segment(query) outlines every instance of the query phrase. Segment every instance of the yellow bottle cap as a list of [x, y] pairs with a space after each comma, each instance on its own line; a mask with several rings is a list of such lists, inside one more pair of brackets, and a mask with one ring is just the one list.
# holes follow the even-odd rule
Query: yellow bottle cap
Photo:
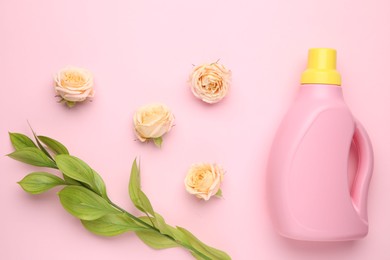
[[309, 50], [307, 69], [303, 73], [301, 79], [301, 84], [320, 84], [341, 85], [341, 77], [339, 73], [336, 69], [336, 50], [327, 48], [313, 48]]

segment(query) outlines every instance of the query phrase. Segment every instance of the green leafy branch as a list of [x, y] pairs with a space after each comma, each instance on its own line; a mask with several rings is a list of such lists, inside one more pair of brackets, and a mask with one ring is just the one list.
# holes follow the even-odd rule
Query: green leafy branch
[[168, 225], [160, 214], [154, 211], [150, 201], [146, 195], [141, 189], [140, 180], [140, 170], [135, 159], [132, 166], [128, 189], [130, 198], [137, 209], [146, 215], [138, 217], [133, 215], [112, 202], [107, 195], [105, 183], [98, 173], [82, 160], [69, 154], [68, 149], [61, 143], [51, 138], [44, 136], [37, 136], [33, 130], [35, 142], [25, 135], [18, 133], [9, 133], [10, 139], [15, 151], [7, 156], [24, 163], [36, 166], [57, 169], [62, 173], [62, 178], [47, 172], [33, 172], [24, 177], [19, 183], [24, 190], [31, 194], [39, 194], [57, 186], [64, 186], [58, 193], [61, 204], [68, 212], [80, 220], [85, 228], [95, 234], [103, 236], [113, 236], [132, 231], [146, 244], [155, 249], [162, 249], [181, 246], [187, 249], [197, 259], [217, 260], [231, 259], [226, 253], [205, 244], [198, 239], [189, 231], [181, 227]]

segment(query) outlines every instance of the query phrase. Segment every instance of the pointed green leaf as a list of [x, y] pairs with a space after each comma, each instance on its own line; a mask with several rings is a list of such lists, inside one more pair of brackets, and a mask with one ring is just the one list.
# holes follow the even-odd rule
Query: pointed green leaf
[[92, 168], [93, 178], [93, 182], [92, 189], [96, 191], [99, 194], [105, 198], [108, 198], [106, 190], [106, 187], [104, 181], [100, 175], [94, 170]]
[[130, 179], [128, 191], [131, 199], [133, 203], [137, 208], [143, 212], [148, 213], [154, 216], [154, 211], [152, 206], [150, 202], [145, 193], [141, 190], [140, 185], [140, 172], [135, 159], [132, 166]]
[[180, 241], [181, 244], [185, 244], [186, 245], [191, 246], [189, 242], [187, 241], [186, 236], [185, 234], [176, 228], [166, 223], [164, 219], [161, 215], [156, 212], [155, 213], [155, 217], [151, 217], [143, 216], [138, 218], [150, 225], [152, 225], [152, 223], [155, 223], [156, 228], [158, 228], [160, 232], [161, 233], [170, 236], [176, 240], [176, 241]]
[[207, 245], [202, 242], [192, 234], [192, 233], [185, 229], [181, 227], [177, 227], [178, 230], [182, 232], [185, 236], [185, 238], [193, 248], [194, 248], [202, 254], [203, 254], [211, 259], [214, 259], [227, 260], [231, 259], [229, 255], [222, 251]]
[[[165, 223], [165, 222], [162, 217], [162, 216], [157, 213], [154, 214], [156, 214], [156, 218], [143, 216], [138, 218], [152, 226], [152, 223], [159, 223], [155, 226], [158, 226], [161, 234], [164, 235], [164, 234], [169, 236], [175, 240], [177, 244], [184, 246], [188, 248], [191, 250], [190, 248], [194, 248], [191, 243], [193, 241], [190, 241], [193, 236], [191, 233], [191, 238], [188, 238], [188, 235], [184, 233], [180, 230], [179, 229], [169, 225]], [[210, 260], [215, 259], [210, 257], [195, 249], [192, 249], [194, 250], [190, 252], [194, 255], [195, 258], [204, 260], [208, 259]], [[155, 245], [149, 245], [154, 248]], [[146, 243], [148, 242], [143, 241]], [[161, 248], [156, 248], [159, 249]]]
[[40, 141], [42, 142], [56, 154], [69, 154], [69, 153], [66, 147], [62, 144], [56, 140], [49, 137], [43, 136], [37, 136]]
[[138, 218], [150, 225], [152, 225], [160, 231], [160, 233], [171, 236], [173, 236], [172, 231], [172, 229], [176, 229], [175, 228], [167, 224], [164, 219], [161, 215], [155, 212], [155, 217], [142, 216]]
[[145, 193], [141, 190], [138, 191], [139, 194], [138, 194], [140, 201], [142, 207], [144, 212], [147, 213], [152, 214], [150, 215], [155, 216], [155, 214], [152, 206], [150, 201], [147, 197]]
[[217, 197], [222, 198], [223, 196], [222, 190], [220, 188], [215, 195]]
[[42, 151], [35, 147], [26, 147], [7, 155], [13, 159], [17, 160], [24, 163], [36, 166], [43, 167], [57, 168], [56, 164], [47, 157]]
[[95, 234], [103, 236], [113, 236], [118, 235], [124, 233], [128, 231], [136, 231], [145, 230], [145, 228], [141, 227], [135, 223], [132, 219], [125, 214], [108, 214], [102, 217], [95, 220], [80, 220], [86, 229]]
[[95, 220], [104, 216], [108, 214], [115, 213], [113, 214], [120, 212], [113, 207], [104, 199], [92, 191], [84, 187], [80, 186], [67, 186], [58, 193], [60, 198], [61, 203], [66, 210], [71, 214], [76, 217], [83, 220]]
[[68, 155], [57, 155], [55, 159], [58, 167], [61, 172], [71, 178], [89, 185], [92, 186], [93, 180], [93, 176], [92, 169], [84, 162], [76, 157]]
[[107, 198], [106, 189], [104, 182], [98, 173], [95, 171], [87, 164], [79, 158], [65, 154], [57, 155], [55, 159], [58, 167], [62, 173], [66, 175], [70, 178], [88, 185], [91, 189], [105, 198]]
[[128, 189], [129, 195], [135, 206], [138, 208], [138, 202], [139, 200], [138, 195], [138, 191], [140, 188], [140, 175], [136, 160], [135, 158], [132, 165], [130, 179]]
[[179, 246], [176, 242], [170, 239], [166, 236], [156, 231], [152, 230], [147, 230], [143, 231], [136, 231], [136, 235], [146, 244], [151, 247], [155, 249], [162, 249], [175, 247]]
[[35, 140], [38, 145], [39, 149], [49, 158], [52, 160], [54, 160], [52, 156], [50, 154], [43, 146], [37, 137], [36, 133], [35, 132], [32, 128], [29, 122], [28, 123], [30, 128], [33, 134]]
[[157, 227], [163, 235], [164, 234], [169, 235], [171, 236], [172, 234], [170, 227], [165, 221], [163, 217], [159, 214], [155, 212], [155, 222]]
[[71, 178], [64, 174], [62, 174], [65, 181], [68, 185], [82, 185], [81, 183]]
[[176, 228], [172, 226], [168, 225], [167, 225], [170, 234], [169, 235], [176, 239], [175, 240], [179, 241], [183, 244], [188, 245], [190, 245], [186, 238], [185, 234]]
[[163, 138], [161, 137], [157, 137], [159, 138], [154, 138], [153, 141], [155, 145], [159, 148], [161, 148], [163, 142]]
[[29, 147], [36, 147], [35, 143], [28, 137], [26, 135], [18, 133], [9, 133], [10, 139], [12, 144], [16, 151], [17, 150], [18, 150]]
[[29, 174], [23, 178], [20, 182], [18, 182], [23, 189], [27, 192], [33, 194], [39, 194], [44, 192], [56, 186], [63, 185], [65, 185], [65, 181], [60, 178], [52, 174], [44, 172], [34, 172], [30, 174]]

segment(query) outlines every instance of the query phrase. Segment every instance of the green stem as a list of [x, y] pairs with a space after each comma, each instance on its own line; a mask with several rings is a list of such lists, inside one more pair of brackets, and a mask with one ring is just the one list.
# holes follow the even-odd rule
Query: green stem
[[160, 230], [153, 226], [147, 223], [135, 216], [131, 214], [119, 206], [114, 203], [109, 199], [108, 200], [108, 201], [112, 206], [128, 216], [133, 220], [148, 228], [164, 236], [178, 244], [183, 247], [197, 254], [202, 257], [206, 260], [213, 260], [196, 249], [192, 247], [185, 244], [181, 241], [176, 240], [176, 239], [169, 235], [161, 233]]
[[119, 206], [114, 203], [109, 199], [108, 200], [108, 201], [112, 206], [128, 216], [133, 220], [148, 228], [152, 229], [159, 232], [159, 230], [153, 226], [147, 223], [135, 216], [131, 214]]

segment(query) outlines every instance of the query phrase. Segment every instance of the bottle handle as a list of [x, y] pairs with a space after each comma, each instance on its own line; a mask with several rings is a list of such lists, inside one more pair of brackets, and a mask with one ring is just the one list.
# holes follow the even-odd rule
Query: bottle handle
[[355, 130], [353, 140], [357, 148], [358, 158], [358, 167], [357, 171], [351, 191], [351, 197], [356, 210], [362, 219], [366, 222], [368, 222], [367, 211], [367, 200], [369, 184], [372, 176], [373, 170], [373, 152], [372, 145], [367, 133], [361, 124], [355, 119]]

